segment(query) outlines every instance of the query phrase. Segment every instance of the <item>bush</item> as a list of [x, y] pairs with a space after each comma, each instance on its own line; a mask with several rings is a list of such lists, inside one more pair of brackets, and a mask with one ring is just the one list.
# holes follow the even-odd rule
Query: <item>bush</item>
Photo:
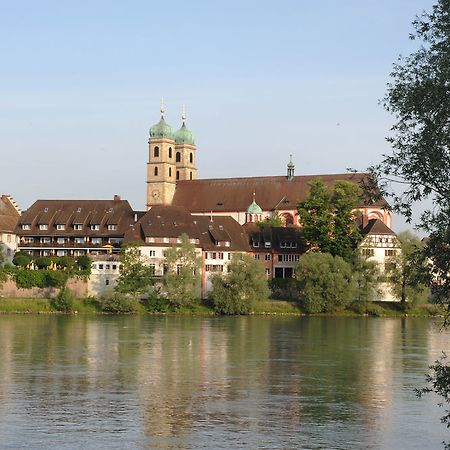
[[57, 263], [59, 267], [67, 269], [71, 269], [75, 266], [76, 262], [75, 261], [72, 257], [68, 256], [65, 256], [58, 259], [60, 260]]
[[51, 305], [55, 310], [63, 312], [69, 312], [73, 311], [73, 307], [75, 298], [71, 291], [67, 288], [62, 288], [56, 297], [51, 299], [50, 302]]
[[92, 261], [90, 257], [86, 255], [81, 255], [76, 261], [77, 264], [80, 270], [88, 272], [87, 273], [87, 275], [89, 275], [91, 271], [91, 267]]
[[65, 272], [56, 270], [52, 270], [50, 271], [44, 271], [43, 277], [44, 281], [44, 286], [47, 287], [51, 287], [64, 288], [66, 284], [68, 279], [68, 274]]
[[290, 300], [298, 300], [298, 284], [296, 279], [290, 278], [275, 278], [269, 281], [269, 287], [271, 291], [271, 298], [275, 299]]
[[99, 309], [103, 312], [118, 314], [125, 313], [133, 313], [136, 309], [136, 305], [134, 299], [129, 295], [114, 291], [110, 291], [101, 295], [98, 300]]
[[37, 257], [34, 262], [36, 266], [40, 269], [44, 269], [48, 268], [51, 264], [52, 262], [51, 258], [47, 257]]
[[141, 302], [149, 312], [167, 312], [169, 309], [169, 303], [167, 299], [160, 295], [160, 292], [155, 290], [151, 290], [148, 295], [149, 296], [141, 301]]
[[15, 254], [15, 255], [12, 262], [16, 266], [21, 267], [23, 268], [27, 266], [31, 263], [32, 259], [27, 253], [20, 251]]
[[17, 269], [14, 276], [15, 281], [18, 288], [26, 289], [34, 287], [38, 287], [41, 288], [46, 287], [45, 282], [45, 274], [48, 271], [33, 270], [21, 269]]
[[300, 260], [295, 270], [297, 278], [299, 282], [301, 301], [303, 309], [309, 313], [333, 312], [348, 306], [355, 294], [355, 286], [352, 275], [352, 266], [339, 256], [334, 257], [330, 254], [326, 253], [309, 253], [301, 256]]

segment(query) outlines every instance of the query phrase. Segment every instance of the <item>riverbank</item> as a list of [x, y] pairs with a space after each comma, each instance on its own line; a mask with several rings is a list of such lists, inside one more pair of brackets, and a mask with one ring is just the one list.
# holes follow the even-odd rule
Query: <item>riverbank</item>
[[[349, 309], [327, 314], [316, 314], [324, 316], [347, 316], [351, 317], [364, 316], [391, 317], [404, 317], [405, 315], [415, 317], [438, 317], [443, 315], [443, 311], [435, 305], [429, 304], [418, 305], [409, 309], [406, 313], [402, 311], [399, 304], [391, 303], [369, 303], [366, 307], [361, 305], [356, 309]], [[61, 314], [52, 305], [49, 299], [41, 298], [0, 298], [0, 314]], [[257, 303], [253, 311], [253, 315], [306, 315], [296, 302], [280, 300], [265, 300]], [[134, 313], [142, 315], [162, 314], [169, 315], [191, 315], [212, 316], [216, 315], [213, 309], [203, 302], [190, 308], [185, 308], [175, 311], [170, 311], [157, 313], [147, 310], [143, 304], [138, 304]], [[90, 298], [78, 298], [74, 300], [73, 310], [75, 314], [105, 314], [99, 310], [96, 300]]]

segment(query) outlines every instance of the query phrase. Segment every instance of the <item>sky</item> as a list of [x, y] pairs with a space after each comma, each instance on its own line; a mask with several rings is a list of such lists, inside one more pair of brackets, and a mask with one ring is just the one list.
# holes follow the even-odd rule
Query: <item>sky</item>
[[[39, 199], [111, 198], [118, 193], [136, 209], [145, 209], [149, 127], [159, 121], [161, 96], [165, 102], [165, 120], [177, 130], [181, 124], [182, 104], [186, 105], [187, 125], [196, 137], [198, 176], [202, 178], [284, 175], [291, 153], [297, 174], [344, 173], [348, 167], [363, 171], [391, 151], [385, 139], [395, 119], [378, 103], [385, 93], [392, 65], [400, 55], [416, 50], [418, 44], [408, 39], [412, 20], [424, 10], [431, 10], [432, 0], [289, 0], [165, 1], [27, 1], [15, 2], [0, 0], [0, 194], [11, 194], [23, 210]], [[396, 216], [393, 228], [397, 231], [412, 227]]]

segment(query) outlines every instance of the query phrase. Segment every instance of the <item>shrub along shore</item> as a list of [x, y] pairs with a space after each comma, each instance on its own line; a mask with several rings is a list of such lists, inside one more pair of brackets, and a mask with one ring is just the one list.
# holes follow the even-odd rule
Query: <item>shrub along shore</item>
[[[92, 315], [103, 314], [128, 314], [151, 315], [183, 315], [220, 316], [208, 302], [197, 303], [188, 308], [170, 309], [159, 311], [149, 308], [145, 301], [137, 301], [130, 304], [114, 304], [102, 305], [99, 299], [93, 298], [71, 298], [67, 303], [60, 295], [60, 299], [32, 298], [0, 298], [0, 314], [88, 314]], [[301, 310], [298, 302], [282, 300], [265, 300], [257, 303], [250, 315], [285, 315], [344, 316], [406, 317], [440, 317], [445, 313], [438, 306], [430, 304], [424, 304], [413, 307], [405, 313], [398, 303], [371, 303], [367, 305], [367, 310], [353, 308], [345, 309], [331, 313], [308, 314]]]

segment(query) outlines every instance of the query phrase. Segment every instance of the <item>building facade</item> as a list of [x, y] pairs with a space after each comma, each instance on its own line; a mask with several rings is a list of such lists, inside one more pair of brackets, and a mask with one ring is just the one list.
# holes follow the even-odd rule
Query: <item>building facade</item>
[[4, 263], [11, 263], [17, 248], [17, 241], [16, 228], [20, 218], [21, 212], [13, 198], [8, 195], [1, 195], [0, 200], [0, 249], [4, 256]]

